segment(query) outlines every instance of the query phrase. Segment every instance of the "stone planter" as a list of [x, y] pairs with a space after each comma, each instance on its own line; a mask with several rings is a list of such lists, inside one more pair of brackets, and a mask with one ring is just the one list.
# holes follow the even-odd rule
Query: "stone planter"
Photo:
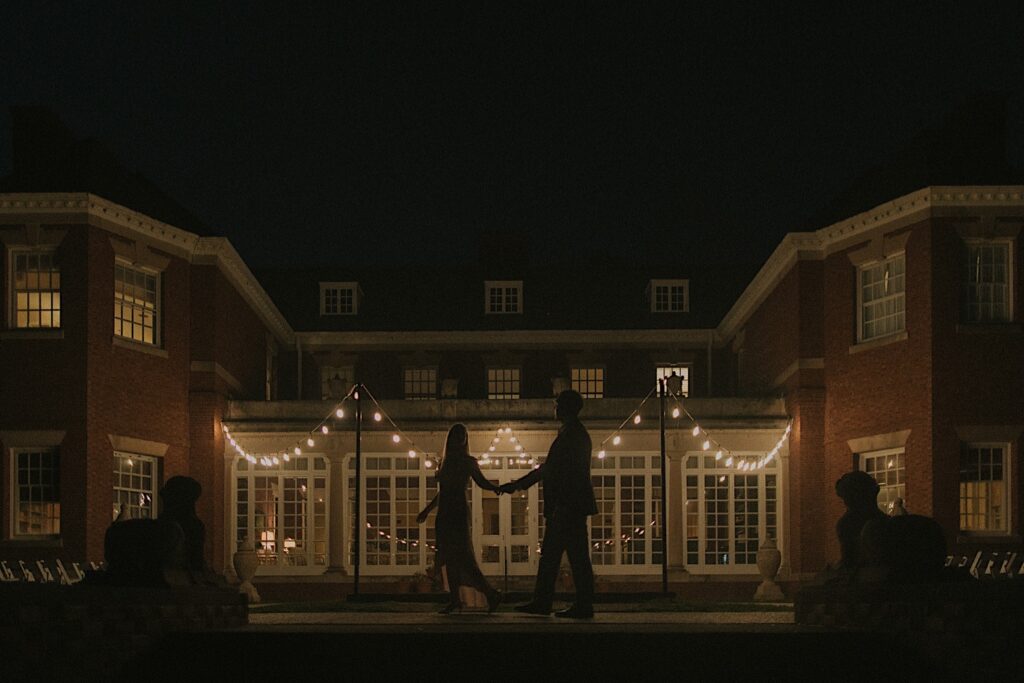
[[758, 601], [779, 601], [784, 599], [783, 593], [774, 580], [778, 572], [781, 562], [781, 554], [772, 538], [768, 538], [760, 545], [756, 556], [757, 564], [762, 580], [755, 593], [754, 599]]
[[259, 603], [261, 599], [252, 581], [258, 566], [258, 556], [248, 536], [245, 541], [239, 547], [232, 559], [233, 566], [240, 581], [239, 592], [247, 595], [250, 603]]

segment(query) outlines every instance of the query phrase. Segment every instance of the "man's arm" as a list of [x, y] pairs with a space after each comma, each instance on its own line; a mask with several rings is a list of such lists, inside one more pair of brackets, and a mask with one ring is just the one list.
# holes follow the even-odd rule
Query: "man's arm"
[[516, 481], [504, 484], [500, 487], [501, 493], [511, 493], [518, 490], [523, 490], [527, 489], [543, 479], [545, 470], [546, 463], [544, 463]]

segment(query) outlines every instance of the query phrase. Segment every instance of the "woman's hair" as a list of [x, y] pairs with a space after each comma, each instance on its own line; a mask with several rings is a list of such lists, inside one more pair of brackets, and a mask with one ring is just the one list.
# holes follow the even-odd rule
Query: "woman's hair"
[[456, 423], [451, 426], [447, 435], [439, 471], [444, 468], [448, 461], [448, 456], [455, 453], [468, 455], [468, 431], [466, 427], [463, 423]]

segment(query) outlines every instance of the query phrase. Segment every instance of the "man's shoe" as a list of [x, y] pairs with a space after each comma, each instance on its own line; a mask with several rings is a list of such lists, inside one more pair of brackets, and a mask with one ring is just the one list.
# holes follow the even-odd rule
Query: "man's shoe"
[[546, 616], [550, 615], [551, 611], [550, 606], [541, 605], [535, 602], [530, 602], [524, 604], [515, 606], [513, 609], [517, 612], [528, 614]]
[[578, 619], [592, 619], [594, 615], [593, 607], [587, 606], [574, 605], [569, 608], [555, 613], [555, 617]]

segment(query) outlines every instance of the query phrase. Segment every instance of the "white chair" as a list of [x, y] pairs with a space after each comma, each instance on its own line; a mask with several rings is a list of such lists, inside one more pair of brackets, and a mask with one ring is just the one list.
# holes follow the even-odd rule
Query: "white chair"
[[975, 556], [973, 561], [970, 566], [969, 572], [971, 576], [977, 579], [980, 578], [979, 571], [979, 566], [982, 561], [983, 551], [978, 551]]
[[18, 582], [19, 578], [15, 574], [8, 565], [6, 561], [0, 561], [0, 581], [5, 582]]
[[57, 581], [46, 561], [40, 560], [35, 562], [38, 570], [41, 583], [53, 583]]
[[36, 579], [30, 568], [26, 565], [25, 561], [19, 559], [18, 563], [24, 579], [27, 582], [36, 582]]
[[70, 585], [74, 583], [59, 557], [54, 563], [56, 568], [60, 583], [63, 585]]
[[77, 576], [74, 580], [75, 582], [79, 581], [83, 579], [85, 575], [85, 573], [78, 562], [73, 562], [72, 567], [75, 572]]

